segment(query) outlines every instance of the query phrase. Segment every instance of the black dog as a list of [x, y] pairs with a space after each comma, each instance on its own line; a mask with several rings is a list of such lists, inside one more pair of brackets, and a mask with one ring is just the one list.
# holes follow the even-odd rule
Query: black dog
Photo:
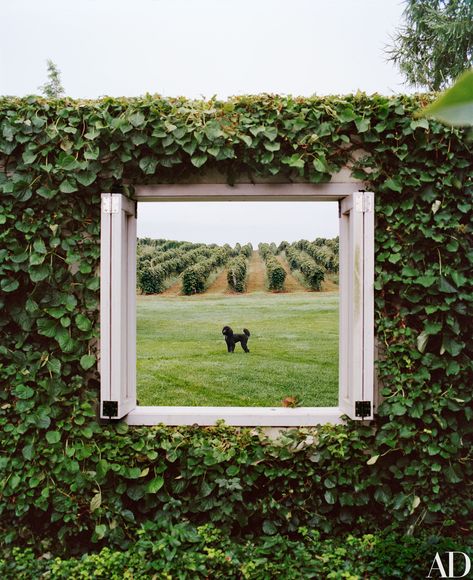
[[222, 333], [225, 337], [225, 340], [227, 344], [227, 348], [229, 353], [234, 352], [236, 343], [240, 342], [243, 349], [246, 353], [250, 352], [247, 346], [248, 338], [250, 337], [250, 333], [248, 329], [243, 329], [243, 334], [235, 334], [232, 329], [228, 326], [224, 326]]

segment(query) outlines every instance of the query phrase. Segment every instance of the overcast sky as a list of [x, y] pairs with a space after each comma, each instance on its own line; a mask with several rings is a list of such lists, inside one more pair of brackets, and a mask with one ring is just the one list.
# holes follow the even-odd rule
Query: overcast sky
[[[21, 96], [39, 92], [38, 87], [46, 81], [46, 59], [52, 59], [60, 69], [66, 94], [75, 98], [96, 98], [104, 95], [131, 96], [154, 93], [170, 96], [182, 95], [194, 98], [268, 92], [298, 95], [345, 94], [360, 91], [386, 94], [409, 92], [394, 67], [386, 62], [384, 49], [400, 23], [403, 7], [402, 0], [187, 0], [8, 0], [2, 3], [0, 45], [0, 94]], [[282, 203], [148, 204], [139, 217], [139, 235], [214, 242], [276, 241], [335, 236], [338, 232], [336, 204]]]

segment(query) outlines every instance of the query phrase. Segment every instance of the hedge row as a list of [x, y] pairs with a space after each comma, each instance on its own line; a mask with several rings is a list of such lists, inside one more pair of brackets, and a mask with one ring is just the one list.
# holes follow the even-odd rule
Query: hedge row
[[[267, 534], [245, 541], [233, 540], [212, 524], [194, 527], [185, 522], [168, 526], [163, 519], [160, 524], [149, 522], [138, 531], [133, 547], [122, 552], [105, 546], [100, 552], [79, 557], [60, 558], [50, 555], [38, 560], [31, 549], [14, 549], [10, 555], [0, 559], [0, 577], [5, 580], [37, 579], [62, 580], [80, 579], [112, 580], [161, 578], [243, 580], [268, 580], [278, 578], [286, 580], [315, 579], [381, 580], [392, 579], [404, 580], [426, 578], [434, 565], [433, 574], [439, 573], [438, 562], [433, 561], [438, 552], [444, 567], [448, 570], [448, 552], [462, 552], [473, 559], [473, 550], [466, 539], [455, 541], [450, 538], [424, 536], [419, 538], [391, 533], [382, 534], [350, 535], [335, 539], [322, 539], [317, 531], [300, 528], [296, 537], [290, 539], [284, 536]], [[466, 564], [462, 555], [457, 553], [454, 558], [457, 579], [463, 573]]]
[[313, 290], [319, 291], [324, 280], [325, 276], [325, 270], [316, 263], [313, 258], [297, 249], [295, 246], [288, 246], [285, 250], [287, 260], [292, 270], [298, 270], [302, 273], [307, 284]]
[[271, 290], [281, 290], [283, 289], [286, 276], [286, 273], [283, 267], [274, 255], [277, 250], [275, 243], [271, 244], [259, 243], [259, 251], [265, 263], [268, 288]]
[[146, 266], [154, 266], [170, 260], [177, 259], [189, 251], [202, 248], [207, 248], [214, 249], [215, 246], [207, 246], [201, 243], [196, 243], [184, 242], [175, 247], [168, 248], [164, 246], [157, 246], [138, 243], [137, 250], [137, 266], [138, 270]]
[[253, 247], [251, 243], [248, 243], [240, 247], [240, 251], [239, 253], [249, 258], [252, 256], [253, 251]]
[[338, 237], [334, 239], [317, 238], [313, 243], [307, 240], [301, 240], [295, 243], [295, 247], [305, 252], [314, 259], [316, 263], [330, 273], [338, 273], [339, 269], [339, 252]]
[[243, 253], [238, 256], [234, 258], [228, 263], [227, 270], [227, 280], [229, 285], [234, 291], [239, 292], [244, 292], [246, 288], [246, 280], [247, 276], [248, 264], [247, 258]]
[[163, 292], [166, 287], [166, 282], [170, 276], [177, 275], [192, 265], [208, 258], [214, 253], [215, 249], [209, 247], [201, 246], [189, 251], [179, 249], [166, 251], [164, 255], [172, 254], [173, 257], [159, 263], [159, 255], [155, 256], [151, 264], [142, 264], [138, 269], [138, 286], [144, 294], [150, 294]]
[[214, 250], [210, 258], [204, 261], [201, 261], [194, 265], [187, 268], [182, 275], [182, 292], [187, 295], [201, 293], [205, 291], [208, 278], [213, 271], [227, 262], [229, 258], [229, 252], [227, 248], [224, 247]]

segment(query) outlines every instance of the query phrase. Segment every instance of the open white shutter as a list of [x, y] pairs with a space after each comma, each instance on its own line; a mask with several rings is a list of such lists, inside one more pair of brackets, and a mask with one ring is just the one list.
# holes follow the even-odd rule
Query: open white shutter
[[100, 302], [100, 323], [101, 327], [100, 348], [101, 400], [100, 409], [100, 417], [105, 418], [120, 419], [136, 407], [136, 223], [136, 204], [121, 194], [102, 194], [101, 211], [101, 249], [100, 272], [101, 281]]
[[373, 299], [374, 269], [374, 195], [370, 192], [356, 192], [342, 200], [340, 206], [340, 361], [339, 406], [342, 412], [353, 419], [373, 419], [374, 370], [374, 303]]

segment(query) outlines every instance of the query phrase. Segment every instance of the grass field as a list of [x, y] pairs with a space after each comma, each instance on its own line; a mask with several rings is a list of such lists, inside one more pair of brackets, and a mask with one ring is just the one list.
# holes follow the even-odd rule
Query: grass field
[[[137, 355], [138, 399], [140, 405], [235, 406], [281, 406], [284, 397], [296, 397], [300, 406], [336, 406], [338, 399], [338, 292], [321, 293], [305, 292], [278, 294], [256, 292], [246, 295], [154, 296], [137, 296]], [[238, 333], [245, 327], [252, 331], [249, 343], [250, 354], [245, 354], [238, 344], [234, 354], [228, 354], [221, 330], [227, 323]]]

